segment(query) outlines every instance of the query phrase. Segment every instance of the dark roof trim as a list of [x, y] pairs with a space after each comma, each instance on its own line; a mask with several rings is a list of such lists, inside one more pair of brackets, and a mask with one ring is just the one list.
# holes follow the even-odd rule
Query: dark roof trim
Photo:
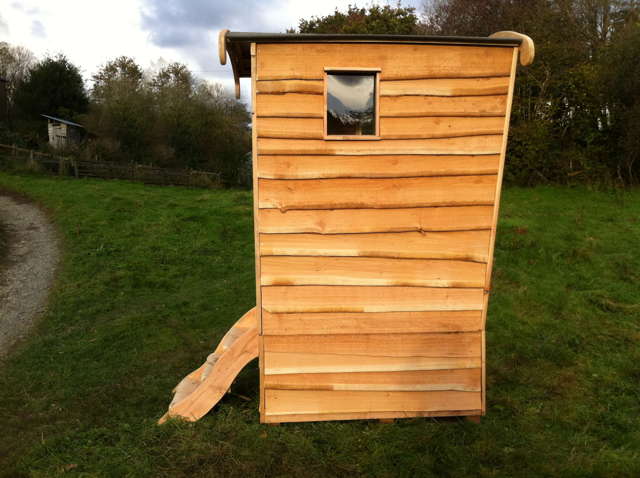
[[48, 115], [42, 114], [40, 115], [50, 120], [77, 127], [84, 128], [83, 126], [77, 123]]
[[228, 32], [226, 36], [228, 42], [284, 43], [327, 42], [341, 43], [346, 42], [417, 43], [444, 44], [485, 45], [508, 46], [519, 46], [523, 40], [519, 38], [503, 38], [425, 35], [395, 35], [373, 34], [288, 34], [241, 32]]

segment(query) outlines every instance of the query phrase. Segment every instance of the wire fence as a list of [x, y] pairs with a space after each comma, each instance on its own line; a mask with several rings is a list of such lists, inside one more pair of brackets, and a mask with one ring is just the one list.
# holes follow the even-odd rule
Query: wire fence
[[71, 156], [56, 155], [18, 147], [14, 145], [0, 144], [0, 150], [6, 150], [5, 159], [12, 160], [19, 160], [27, 169], [56, 175], [83, 178], [123, 179], [158, 185], [171, 185], [207, 188], [217, 188], [222, 186], [220, 173], [187, 169], [173, 169], [130, 163], [123, 163], [78, 159]]

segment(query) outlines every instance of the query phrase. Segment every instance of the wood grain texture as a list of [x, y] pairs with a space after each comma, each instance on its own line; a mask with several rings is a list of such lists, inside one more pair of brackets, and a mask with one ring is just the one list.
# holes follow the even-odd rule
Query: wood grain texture
[[260, 234], [260, 256], [324, 256], [347, 257], [377, 257], [415, 259], [448, 259], [484, 262], [488, 261], [488, 251], [490, 236], [490, 230], [473, 231], [385, 233], [334, 235], [308, 234]]
[[258, 129], [257, 127], [258, 136], [262, 138], [277, 138], [300, 139], [321, 139], [324, 137], [323, 126], [323, 118], [294, 118], [272, 117], [261, 117]]
[[382, 117], [380, 121], [380, 135], [382, 139], [418, 139], [441, 138], [460, 137], [478, 135], [489, 135], [502, 134], [504, 118], [499, 116], [484, 117], [480, 118], [468, 117], [434, 116], [436, 117]]
[[276, 314], [263, 311], [263, 334], [268, 335], [277, 335], [350, 334], [367, 333], [372, 334], [438, 332], [459, 332], [480, 331], [482, 327], [482, 311], [471, 311], [432, 311], [410, 312], [362, 313], [304, 313]]
[[492, 175], [477, 176], [429, 177], [380, 179], [329, 179], [307, 180], [281, 180], [259, 179], [259, 204], [261, 208], [274, 208], [282, 210], [305, 209], [397, 208], [410, 207], [478, 205], [492, 205], [495, 192], [496, 176]]
[[290, 154], [303, 155], [365, 155], [414, 154], [473, 155], [498, 154], [502, 143], [502, 134], [489, 135], [424, 139], [402, 139], [390, 141], [370, 140], [353, 140], [331, 141], [303, 139], [258, 138], [258, 152], [262, 155]]
[[394, 334], [368, 334], [304, 335], [264, 336], [264, 343], [265, 355], [272, 352], [289, 353], [295, 353], [374, 356], [387, 357], [479, 357], [481, 353], [481, 332], [467, 332], [465, 333], [416, 333]]
[[483, 78], [463, 78], [431, 79], [384, 81], [380, 85], [380, 96], [398, 96], [413, 95], [436, 96], [463, 96], [486, 95], [497, 95], [506, 94], [508, 90], [509, 76], [501, 76], [503, 77]]
[[454, 207], [439, 207], [392, 209], [346, 209], [324, 210], [293, 210], [284, 212], [278, 209], [259, 209], [259, 225], [261, 233], [311, 233], [326, 234], [351, 233], [453, 231], [458, 230], [477, 230], [490, 228], [493, 212], [493, 206], [458, 206]]
[[306, 257], [284, 256], [267, 256], [261, 258], [261, 285], [357, 285], [380, 286], [416, 286], [439, 287], [480, 287], [484, 286], [485, 264], [476, 262], [443, 260], [411, 260], [362, 257]]
[[512, 47], [451, 46], [447, 45], [412, 45], [361, 43], [352, 44], [264, 44], [258, 45], [258, 80], [289, 79], [321, 79], [325, 67], [370, 68], [381, 68], [381, 80], [391, 79], [477, 77], [505, 76], [509, 74]]
[[443, 288], [344, 286], [262, 286], [263, 308], [272, 313], [331, 312], [389, 312], [443, 310], [482, 310], [484, 290], [469, 288]]
[[287, 414], [316, 413], [351, 413], [385, 411], [425, 411], [468, 410], [480, 408], [480, 393], [476, 392], [444, 391], [418, 392], [376, 392], [354, 391], [318, 391], [296, 390], [266, 390], [267, 416]]
[[474, 391], [479, 392], [481, 388], [481, 369], [472, 369], [382, 372], [338, 373], [302, 374], [278, 374], [265, 376], [265, 389], [294, 390], [339, 390], [382, 391], [435, 391], [439, 390], [468, 391]]
[[323, 80], [277, 80], [275, 81], [258, 81], [256, 84], [256, 92], [262, 94], [283, 94], [287, 93], [310, 94], [316, 94], [323, 95]]
[[445, 370], [469, 368], [479, 368], [481, 364], [481, 357], [425, 357], [421, 356], [405, 357], [389, 357], [379, 356], [323, 354], [300, 352], [272, 352], [265, 355], [264, 370], [266, 375], [287, 374], [340, 373], [383, 372], [421, 370]]
[[387, 419], [392, 420], [396, 418], [429, 417], [435, 418], [439, 417], [460, 416], [476, 416], [481, 414], [481, 410], [471, 410], [423, 411], [405, 411], [381, 412], [337, 413], [315, 414], [283, 414], [271, 416], [266, 416], [263, 423], [269, 423], [276, 424], [278, 423], [322, 421], [353, 420], [358, 420]]
[[496, 96], [476, 96], [444, 97], [422, 96], [398, 96], [380, 97], [381, 116], [386, 117], [409, 117], [432, 116], [466, 116], [473, 117], [496, 116], [505, 116], [507, 95], [498, 95]]
[[281, 95], [261, 94], [256, 95], [255, 109], [258, 117], [265, 116], [294, 117], [313, 117], [322, 118], [324, 114], [324, 103], [323, 96], [314, 94], [306, 94], [289, 93]]
[[[405, 118], [383, 117], [380, 121], [380, 139], [418, 139], [445, 138], [469, 136], [502, 134], [504, 119], [500, 117], [473, 118], [469, 117], [423, 117]], [[264, 138], [299, 139], [324, 139], [323, 122], [322, 118], [300, 118], [262, 117], [257, 129], [259, 137]]]
[[[474, 156], [468, 155], [460, 156], [398, 155], [363, 156], [281, 155], [260, 155], [258, 165], [258, 174], [261, 178], [272, 179], [381, 178], [474, 175], [496, 174], [499, 160], [499, 155]], [[260, 119], [261, 123], [266, 119]]]

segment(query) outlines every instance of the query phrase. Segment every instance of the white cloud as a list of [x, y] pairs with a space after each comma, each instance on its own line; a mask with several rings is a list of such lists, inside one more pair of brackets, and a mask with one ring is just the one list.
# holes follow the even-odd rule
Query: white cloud
[[[240, 31], [284, 32], [287, 28], [296, 27], [300, 18], [330, 14], [337, 7], [343, 10], [351, 3], [366, 5], [385, 2], [346, 0], [307, 1], [301, 0], [196, 0], [187, 1], [155, 0], [60, 0], [56, 2], [32, 0], [19, 0], [4, 8], [0, 20], [0, 40], [27, 47], [39, 57], [49, 54], [63, 53], [75, 64], [79, 66], [85, 78], [89, 79], [104, 63], [121, 55], [131, 56], [145, 69], [160, 58], [187, 64], [198, 76], [222, 83], [232, 91], [232, 75], [230, 66], [219, 66], [217, 58], [217, 30], [224, 28]], [[249, 84], [243, 81], [243, 97], [247, 97]], [[410, 0], [403, 3], [418, 5], [420, 0]]]

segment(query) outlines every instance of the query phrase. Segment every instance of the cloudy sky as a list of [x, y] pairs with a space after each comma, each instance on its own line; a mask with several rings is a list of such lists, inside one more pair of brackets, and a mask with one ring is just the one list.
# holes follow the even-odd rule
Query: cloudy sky
[[[230, 66], [219, 66], [217, 56], [217, 32], [225, 27], [233, 31], [282, 32], [297, 25], [299, 19], [329, 14], [337, 7], [344, 10], [349, 3], [365, 7], [374, 3], [395, 5], [396, 1], [348, 0], [80, 0], [0, 0], [0, 40], [27, 47], [39, 57], [48, 54], [63, 53], [80, 68], [86, 80], [105, 62], [120, 55], [132, 56], [144, 69], [161, 60], [185, 62], [198, 76], [223, 83], [229, 89], [232, 85]], [[402, 5], [419, 7], [422, 0], [403, 0]], [[247, 86], [243, 84], [243, 92], [247, 92]]]

